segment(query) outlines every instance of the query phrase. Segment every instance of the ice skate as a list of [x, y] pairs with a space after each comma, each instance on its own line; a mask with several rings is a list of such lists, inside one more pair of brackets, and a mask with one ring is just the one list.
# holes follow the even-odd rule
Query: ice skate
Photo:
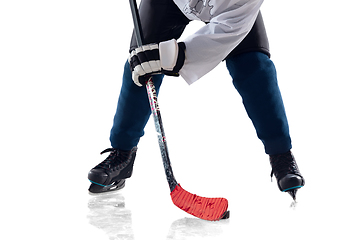
[[128, 151], [122, 151], [117, 149], [111, 148], [104, 150], [101, 154], [108, 152], [110, 152], [109, 156], [102, 162], [95, 167], [91, 169], [88, 174], [88, 178], [91, 183], [89, 190], [89, 192], [94, 193], [100, 193], [112, 191], [122, 189], [125, 185], [125, 179], [131, 177], [135, 158], [137, 149], [135, 146], [132, 150]]
[[298, 189], [304, 186], [305, 181], [300, 172], [291, 151], [289, 151], [283, 154], [270, 155], [270, 161], [272, 168], [271, 177], [275, 174], [280, 191], [287, 192], [291, 195], [294, 200], [296, 200], [296, 194]]

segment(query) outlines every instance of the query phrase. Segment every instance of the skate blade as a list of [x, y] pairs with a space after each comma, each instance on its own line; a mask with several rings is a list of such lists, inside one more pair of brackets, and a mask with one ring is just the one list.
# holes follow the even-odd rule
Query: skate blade
[[110, 192], [119, 190], [125, 187], [125, 179], [120, 179], [122, 180], [119, 180], [110, 185], [103, 185], [93, 182], [91, 184], [88, 190], [89, 192], [89, 194], [97, 194]]
[[286, 192], [289, 193], [291, 197], [292, 197], [295, 202], [296, 200], [296, 194], [298, 189], [292, 189], [294, 190], [290, 190]]
[[297, 187], [293, 187], [282, 191], [282, 192], [286, 192], [290, 194], [290, 196], [294, 199], [292, 200], [296, 201], [296, 194], [299, 188], [300, 190], [300, 188], [304, 186], [295, 186]]

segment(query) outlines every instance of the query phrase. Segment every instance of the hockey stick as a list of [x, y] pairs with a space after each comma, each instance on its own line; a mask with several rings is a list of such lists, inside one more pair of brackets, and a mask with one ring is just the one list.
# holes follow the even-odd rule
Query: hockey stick
[[[170, 195], [174, 204], [184, 211], [196, 217], [206, 220], [214, 221], [222, 219], [229, 218], [228, 203], [227, 199], [223, 198], [208, 198], [195, 195], [186, 191], [179, 185], [175, 179], [170, 162], [166, 139], [163, 126], [155, 88], [152, 78], [151, 76], [146, 83], [146, 87], [150, 105], [155, 124], [155, 127], [158, 134], [158, 141], [161, 153], [166, 176], [171, 191]], [[134, 29], [138, 47], [142, 46], [143, 38], [142, 30], [136, 0], [129, 0], [134, 24]]]

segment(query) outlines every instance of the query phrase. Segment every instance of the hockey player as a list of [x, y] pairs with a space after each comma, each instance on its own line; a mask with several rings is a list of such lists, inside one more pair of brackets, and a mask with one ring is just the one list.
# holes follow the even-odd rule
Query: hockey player
[[[146, 90], [143, 86], [148, 76], [152, 74], [156, 90], [160, 88], [164, 75], [176, 76], [180, 75], [187, 83], [192, 84], [217, 66], [224, 59], [228, 70], [233, 80], [233, 85], [242, 97], [244, 106], [256, 130], [257, 135], [264, 145], [265, 151], [269, 156], [272, 169], [271, 176], [275, 175], [280, 190], [290, 193], [294, 199], [297, 190], [304, 185], [304, 179], [300, 173], [291, 151], [292, 146], [287, 119], [280, 91], [278, 86], [275, 67], [270, 58], [269, 45], [262, 17], [259, 9], [264, 0], [142, 0], [139, 9], [144, 35], [144, 46], [137, 48], [134, 33], [130, 45], [130, 55], [124, 67], [123, 80], [110, 138], [112, 148], [107, 149], [101, 153], [110, 152], [109, 157], [89, 171], [88, 178], [92, 183], [88, 191], [94, 193], [100, 193], [124, 188], [125, 179], [131, 177], [138, 144], [151, 113]], [[195, 33], [191, 35], [182, 42], [177, 41], [187, 25], [191, 20], [199, 20], [207, 23]]]

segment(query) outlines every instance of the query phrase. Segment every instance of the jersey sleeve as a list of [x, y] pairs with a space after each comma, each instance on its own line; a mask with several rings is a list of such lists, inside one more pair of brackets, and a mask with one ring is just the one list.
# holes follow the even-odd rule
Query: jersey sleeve
[[191, 35], [184, 40], [186, 47], [186, 56], [184, 64], [179, 73], [189, 85], [193, 83], [212, 70], [244, 39], [251, 29], [259, 12], [259, 10], [263, 0], [245, 0], [243, 1], [239, 1], [218, 14], [215, 14], [205, 26], [201, 28], [195, 33]]

